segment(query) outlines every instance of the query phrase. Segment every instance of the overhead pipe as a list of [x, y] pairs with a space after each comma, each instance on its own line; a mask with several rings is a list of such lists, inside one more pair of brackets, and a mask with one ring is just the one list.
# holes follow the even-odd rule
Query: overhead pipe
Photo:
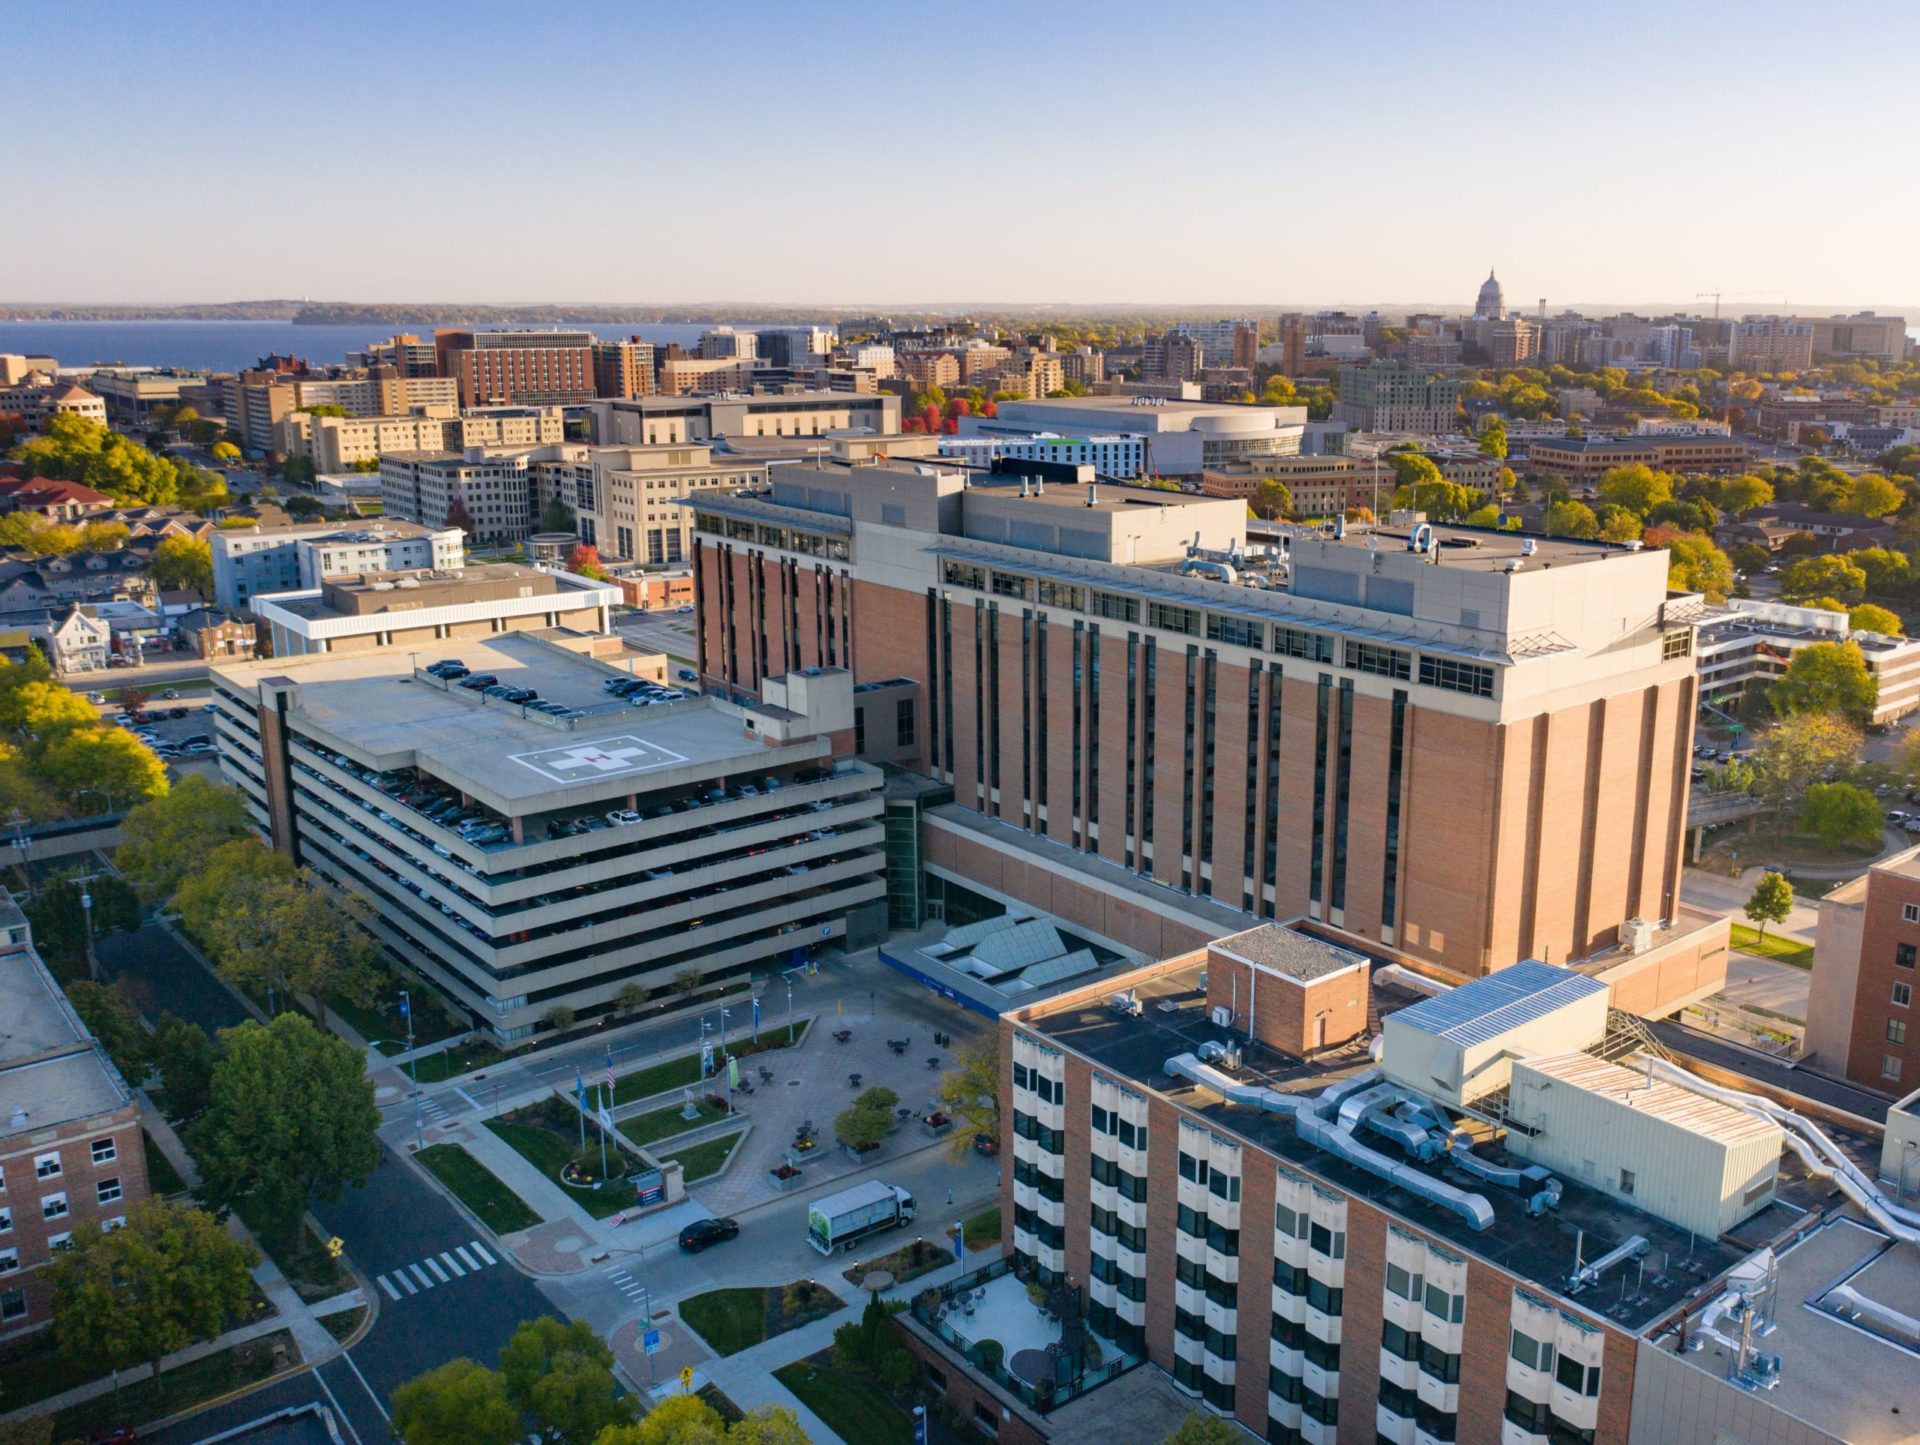
[[1568, 1291], [1570, 1295], [1577, 1294], [1593, 1283], [1610, 1268], [1629, 1259], [1641, 1256], [1650, 1248], [1650, 1241], [1637, 1233], [1608, 1253], [1593, 1261], [1579, 1266], [1569, 1280]]

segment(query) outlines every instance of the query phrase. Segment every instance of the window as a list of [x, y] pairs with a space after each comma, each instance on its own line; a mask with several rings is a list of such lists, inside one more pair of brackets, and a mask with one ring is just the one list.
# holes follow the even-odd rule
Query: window
[[1309, 1246], [1312, 1251], [1336, 1260], [1344, 1259], [1345, 1231], [1333, 1231], [1329, 1227], [1315, 1223], [1311, 1225], [1309, 1231]]
[[98, 1202], [102, 1204], [117, 1202], [122, 1198], [122, 1187], [118, 1176], [99, 1181], [96, 1187]]
[[1410, 677], [1410, 654], [1402, 650], [1349, 639], [1345, 644], [1345, 666], [1351, 670], [1403, 680]]
[[1148, 602], [1147, 623], [1150, 627], [1191, 635], [1198, 634], [1200, 613], [1195, 610], [1157, 602]]
[[1665, 635], [1662, 640], [1662, 660], [1672, 660], [1689, 656], [1692, 650], [1692, 631], [1688, 629]]
[[1419, 1301], [1423, 1295], [1423, 1280], [1421, 1275], [1410, 1271], [1400, 1266], [1389, 1263], [1386, 1270], [1385, 1286], [1388, 1292], [1398, 1297], [1411, 1301]]
[[1506, 1419], [1527, 1434], [1546, 1435], [1551, 1427], [1551, 1411], [1546, 1403], [1532, 1401], [1514, 1391], [1507, 1391], [1504, 1414]]
[[1094, 591], [1093, 596], [1093, 611], [1101, 618], [1135, 623], [1138, 619], [1138, 598], [1102, 591]]
[[1634, 1171], [1622, 1167], [1619, 1177], [1619, 1191], [1623, 1196], [1631, 1197], [1635, 1191], [1636, 1177]]
[[1913, 923], [1920, 922], [1920, 904], [1908, 903], [1902, 905], [1902, 922]]
[[1912, 996], [1912, 985], [1905, 982], [1895, 982], [1892, 986], [1892, 992], [1891, 1001], [1895, 1006], [1906, 1007], [1910, 1005]]
[[1900, 1079], [1902, 1071], [1902, 1061], [1899, 1056], [1892, 1054], [1883, 1054], [1881, 1076], [1889, 1080], [1896, 1081]]
[[1908, 969], [1915, 969], [1916, 957], [1916, 945], [1909, 943], [1898, 943], [1896, 947], [1895, 963], [1897, 967]]
[[1462, 1323], [1464, 1312], [1464, 1295], [1450, 1293], [1429, 1282], [1425, 1290], [1425, 1311], [1443, 1322]]
[[1417, 1335], [1390, 1321], [1383, 1321], [1382, 1352], [1393, 1358], [1406, 1361], [1419, 1359], [1420, 1339]]
[[1332, 639], [1323, 634], [1287, 627], [1275, 627], [1272, 651], [1280, 654], [1330, 664], [1333, 660]]
[[1307, 1288], [1307, 1301], [1310, 1307], [1332, 1317], [1340, 1316], [1343, 1311], [1343, 1289], [1329, 1285], [1310, 1277]]
[[923, 1377], [928, 1385], [937, 1393], [944, 1395], [947, 1389], [947, 1378], [944, 1372], [931, 1362], [926, 1362], [923, 1367]]
[[0, 1233], [10, 1232], [13, 1226], [10, 1207], [0, 1207]]
[[1236, 1175], [1230, 1175], [1220, 1171], [1213, 1171], [1209, 1181], [1210, 1192], [1219, 1198], [1228, 1202], [1238, 1202], [1241, 1194], [1241, 1178]]
[[50, 1252], [72, 1247], [72, 1237], [71, 1232], [63, 1232], [49, 1236], [47, 1242]]
[[1206, 1161], [1181, 1151], [1178, 1156], [1178, 1164], [1179, 1174], [1182, 1179], [1205, 1185], [1208, 1181], [1209, 1173]]
[[1206, 635], [1210, 640], [1254, 648], [1263, 648], [1265, 644], [1265, 624], [1246, 619], [1209, 614], [1207, 620]]
[[985, 1402], [976, 1401], [973, 1407], [973, 1419], [976, 1426], [989, 1436], [997, 1437], [1000, 1421], [997, 1411]]
[[1901, 1020], [1888, 1019], [1886, 1026], [1886, 1037], [1888, 1042], [1896, 1044], [1904, 1044], [1906, 1040], [1907, 1024]]
[[61, 1157], [57, 1151], [36, 1156], [35, 1165], [37, 1178], [42, 1179], [57, 1177], [62, 1173]]
[[1538, 1341], [1519, 1331], [1513, 1330], [1510, 1342], [1510, 1354], [1513, 1359], [1528, 1368], [1543, 1371], [1551, 1369], [1553, 1358], [1553, 1345], [1549, 1342]]
[[1493, 672], [1490, 667], [1422, 655], [1419, 667], [1419, 681], [1423, 684], [1474, 696], [1490, 698], [1493, 694]]
[[1446, 1352], [1430, 1342], [1422, 1342], [1420, 1356], [1420, 1370], [1426, 1375], [1445, 1384], [1457, 1384], [1459, 1380], [1461, 1360], [1460, 1354]]
[[112, 1162], [117, 1158], [117, 1144], [111, 1137], [90, 1141], [91, 1162], [96, 1165]]
[[43, 1196], [41, 1201], [44, 1220], [50, 1220], [64, 1217], [70, 1212], [66, 1193], [62, 1191], [51, 1195]]
[[1288, 1349], [1301, 1350], [1307, 1337], [1303, 1322], [1294, 1321], [1274, 1313], [1271, 1324], [1271, 1338]]
[[17, 1271], [19, 1267], [18, 1252], [17, 1248], [10, 1247], [4, 1250], [0, 1250], [0, 1275]]
[[19, 1319], [27, 1315], [27, 1303], [25, 1291], [16, 1289], [0, 1293], [0, 1321], [10, 1321]]
[[1562, 1355], [1556, 1364], [1556, 1378], [1559, 1384], [1576, 1394], [1589, 1397], [1598, 1396], [1600, 1387], [1600, 1367], [1584, 1365], [1571, 1357]]
[[1275, 1205], [1275, 1227], [1277, 1232], [1295, 1238], [1301, 1237], [1307, 1228], [1307, 1219], [1305, 1215], [1296, 1212], [1284, 1205]]

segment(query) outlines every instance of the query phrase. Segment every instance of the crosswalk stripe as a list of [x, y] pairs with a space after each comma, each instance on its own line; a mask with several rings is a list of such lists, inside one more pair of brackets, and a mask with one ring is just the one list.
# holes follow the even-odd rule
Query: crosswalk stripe
[[450, 1278], [433, 1258], [429, 1257], [422, 1262], [438, 1279], [440, 1283], [450, 1283]]
[[479, 1241], [475, 1240], [471, 1242], [471, 1248], [486, 1264], [491, 1265], [496, 1262], [495, 1258], [485, 1249]]
[[418, 1289], [403, 1269], [396, 1269], [393, 1273], [393, 1277], [408, 1296], [413, 1296], [419, 1293]]
[[465, 1247], [456, 1246], [453, 1252], [472, 1270], [478, 1271], [481, 1267], [468, 1253]]
[[438, 1257], [453, 1273], [454, 1277], [463, 1277], [467, 1271], [460, 1266], [448, 1253], [442, 1252]]
[[402, 1297], [388, 1278], [383, 1274], [375, 1277], [377, 1281], [392, 1300], [397, 1301]]
[[418, 1264], [412, 1264], [407, 1267], [417, 1279], [422, 1287], [429, 1290], [434, 1287], [434, 1280], [425, 1273]]

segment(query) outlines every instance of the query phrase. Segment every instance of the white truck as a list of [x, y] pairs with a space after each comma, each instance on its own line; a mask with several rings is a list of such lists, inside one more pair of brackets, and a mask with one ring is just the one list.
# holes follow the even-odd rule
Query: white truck
[[810, 1204], [808, 1227], [809, 1242], [824, 1255], [830, 1255], [837, 1249], [850, 1251], [858, 1240], [912, 1220], [915, 1214], [915, 1198], [907, 1190], [878, 1181], [869, 1181], [821, 1198]]

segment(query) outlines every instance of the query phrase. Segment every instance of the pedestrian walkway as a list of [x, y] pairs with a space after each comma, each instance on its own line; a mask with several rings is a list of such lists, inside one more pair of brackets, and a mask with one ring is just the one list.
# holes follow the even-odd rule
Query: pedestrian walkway
[[465, 1244], [374, 1276], [375, 1282], [394, 1303], [418, 1295], [471, 1273], [476, 1274], [497, 1264], [499, 1259], [476, 1238]]
[[171, 1123], [152, 1102], [143, 1088], [138, 1091], [142, 1125], [150, 1135], [158, 1149], [189, 1189], [197, 1188], [202, 1180], [197, 1165]]

